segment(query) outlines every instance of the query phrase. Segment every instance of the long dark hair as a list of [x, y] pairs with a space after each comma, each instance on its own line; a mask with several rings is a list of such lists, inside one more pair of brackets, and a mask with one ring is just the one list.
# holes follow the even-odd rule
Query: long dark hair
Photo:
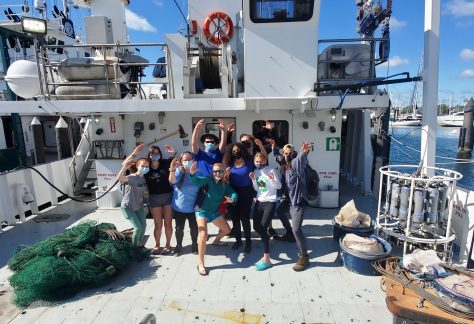
[[245, 147], [240, 143], [237, 142], [232, 144], [228, 147], [228, 154], [230, 155], [230, 159], [231, 163], [235, 163], [235, 159], [232, 155], [232, 151], [233, 147], [237, 146], [242, 154], [242, 157], [244, 161], [247, 161], [252, 158]]
[[150, 165], [152, 161], [150, 156], [152, 155], [153, 151], [158, 150], [158, 151], [160, 155], [160, 159], [157, 161], [160, 162], [162, 158], [162, 153], [161, 149], [157, 146], [156, 145], [152, 145], [149, 149], [148, 151], [147, 158], [147, 160], [148, 158]]

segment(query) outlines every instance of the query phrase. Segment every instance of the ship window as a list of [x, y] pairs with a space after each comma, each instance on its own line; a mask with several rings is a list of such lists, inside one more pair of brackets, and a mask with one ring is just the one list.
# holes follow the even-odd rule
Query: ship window
[[267, 144], [266, 140], [269, 138], [273, 138], [276, 142], [277, 146], [281, 148], [289, 142], [289, 125], [288, 121], [284, 120], [258, 120], [253, 122], [252, 127], [252, 132], [254, 137], [260, 139], [265, 146]]
[[259, 23], [284, 22], [303, 21], [307, 21], [312, 18], [314, 5], [314, 0], [250, 0], [250, 17], [253, 23]]

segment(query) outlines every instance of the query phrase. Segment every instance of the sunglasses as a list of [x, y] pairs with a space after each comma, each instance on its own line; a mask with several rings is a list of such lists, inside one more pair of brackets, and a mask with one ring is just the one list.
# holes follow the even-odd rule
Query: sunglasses
[[223, 173], [223, 170], [212, 170], [212, 173], [220, 174]]
[[209, 143], [213, 144], [216, 142], [212, 141], [204, 141], [204, 143]]

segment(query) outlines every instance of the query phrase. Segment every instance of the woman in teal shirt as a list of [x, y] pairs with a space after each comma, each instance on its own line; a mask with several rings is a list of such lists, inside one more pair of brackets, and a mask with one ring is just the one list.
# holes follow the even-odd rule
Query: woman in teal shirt
[[219, 211], [219, 206], [223, 199], [225, 204], [232, 204], [236, 202], [237, 198], [237, 194], [227, 182], [224, 178], [224, 169], [221, 163], [215, 163], [212, 167], [212, 175], [207, 177], [199, 176], [193, 176], [198, 169], [197, 163], [194, 162], [189, 172], [191, 184], [192, 183], [201, 187], [207, 186], [207, 191], [203, 202], [195, 214], [199, 232], [198, 245], [198, 272], [202, 275], [207, 275], [207, 271], [204, 264], [204, 259], [208, 234], [207, 223], [211, 222], [220, 229], [212, 244], [217, 245], [221, 245], [220, 239], [230, 232], [230, 228], [227, 222]]

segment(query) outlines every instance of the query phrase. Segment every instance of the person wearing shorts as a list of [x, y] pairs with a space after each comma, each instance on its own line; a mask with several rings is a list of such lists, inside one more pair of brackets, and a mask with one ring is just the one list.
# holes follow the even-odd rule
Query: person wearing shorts
[[[172, 226], [172, 211], [171, 207], [172, 189], [169, 182], [169, 170], [171, 161], [168, 159], [163, 159], [161, 151], [158, 146], [151, 146], [148, 153], [150, 168], [149, 172], [145, 176], [149, 193], [149, 206], [154, 222], [154, 230], [155, 246], [152, 250], [151, 254], [167, 254], [171, 252], [171, 241], [173, 229]], [[166, 244], [164, 248], [160, 251], [160, 242], [163, 224], [165, 228]], [[172, 147], [165, 145], [168, 151], [175, 152]]]
[[212, 167], [212, 175], [207, 177], [194, 175], [198, 169], [198, 165], [195, 161], [190, 170], [190, 179], [192, 183], [201, 187], [207, 187], [205, 196], [203, 201], [195, 214], [198, 227], [199, 236], [198, 241], [198, 264], [197, 268], [200, 275], [207, 275], [207, 271], [205, 267], [204, 259], [208, 234], [207, 224], [211, 222], [220, 229], [212, 244], [217, 245], [222, 245], [221, 239], [230, 232], [230, 228], [227, 222], [219, 210], [219, 207], [222, 201], [227, 204], [234, 204], [237, 199], [237, 194], [224, 178], [224, 169], [221, 163], [215, 163]]

